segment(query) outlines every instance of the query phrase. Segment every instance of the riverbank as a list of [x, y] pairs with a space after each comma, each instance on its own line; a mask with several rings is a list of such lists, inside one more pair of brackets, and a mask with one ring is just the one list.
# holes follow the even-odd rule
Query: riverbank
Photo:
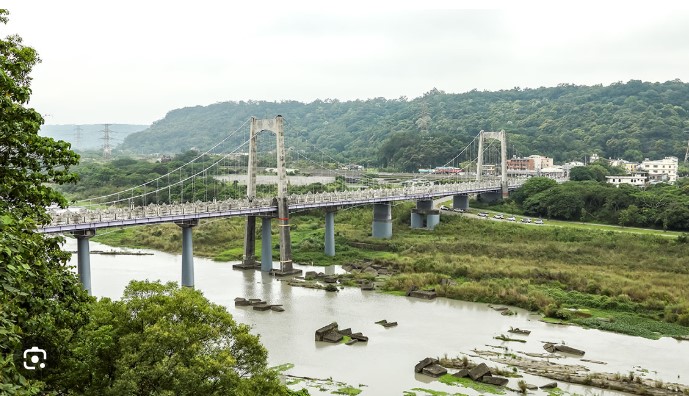
[[[336, 257], [328, 257], [323, 254], [323, 214], [316, 212], [292, 216], [293, 261], [323, 265], [373, 262], [391, 266], [401, 273], [383, 278], [383, 290], [404, 291], [414, 286], [424, 289], [435, 289], [439, 296], [469, 301], [506, 304], [541, 312], [559, 321], [649, 338], [689, 335], [689, 266], [685, 259], [689, 254], [689, 244], [661, 236], [553, 227], [531, 227], [526, 225], [478, 220], [460, 216], [444, 216], [434, 231], [409, 229], [409, 203], [393, 207], [393, 236], [389, 241], [369, 237], [372, 217], [370, 208], [358, 208], [338, 211], [336, 215]], [[244, 227], [242, 218], [208, 221], [194, 228], [194, 254], [219, 260], [236, 260], [241, 259]], [[93, 239], [108, 245], [155, 249], [175, 253], [181, 252], [181, 234], [177, 225], [163, 225], [129, 228], [100, 234]], [[277, 227], [274, 223], [273, 240], [277, 244]]]

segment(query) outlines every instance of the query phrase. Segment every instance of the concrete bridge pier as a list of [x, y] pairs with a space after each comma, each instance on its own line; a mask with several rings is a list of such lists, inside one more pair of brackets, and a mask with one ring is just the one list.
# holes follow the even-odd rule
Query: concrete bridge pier
[[334, 220], [335, 210], [331, 209], [326, 209], [325, 218], [325, 246], [324, 251], [325, 255], [330, 257], [335, 256], [335, 249], [334, 226]]
[[433, 209], [433, 200], [428, 199], [417, 200], [416, 208], [412, 208], [411, 219], [411, 228], [418, 229], [424, 228], [432, 230], [440, 221], [440, 215], [438, 210]]
[[392, 238], [391, 202], [383, 202], [374, 204], [373, 209], [372, 237], [377, 238]]
[[460, 209], [465, 211], [469, 209], [469, 196], [467, 195], [457, 195], [453, 196], [453, 209]]
[[232, 265], [234, 269], [257, 269], [257, 264], [255, 255], [256, 235], [256, 216], [247, 216], [245, 225], [244, 246], [244, 252], [241, 264]]
[[289, 212], [288, 201], [286, 197], [277, 197], [274, 202], [277, 201], [278, 213], [279, 240], [280, 254], [280, 268], [277, 270], [272, 270], [271, 273], [276, 276], [283, 276], [294, 275], [302, 273], [302, 270], [297, 269], [293, 269], [291, 246], [290, 228], [289, 219]]
[[85, 230], [74, 231], [73, 234], [77, 240], [77, 257], [78, 263], [77, 268], [80, 281], [84, 289], [91, 295], [91, 283], [90, 260], [90, 254], [89, 239], [95, 235], [96, 229], [87, 229]]
[[193, 253], [192, 228], [198, 225], [198, 219], [192, 219], [181, 221], [175, 223], [182, 229], [182, 287], [194, 287], [194, 276]]
[[272, 269], [272, 244], [271, 225], [272, 221], [271, 217], [262, 217], [262, 228], [261, 261], [261, 271], [266, 272], [270, 272]]

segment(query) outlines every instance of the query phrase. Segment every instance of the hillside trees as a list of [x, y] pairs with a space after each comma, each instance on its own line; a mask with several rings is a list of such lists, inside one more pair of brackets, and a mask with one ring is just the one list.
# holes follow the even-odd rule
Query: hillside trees
[[[71, 151], [68, 143], [38, 136], [38, 131], [43, 119], [36, 110], [26, 107], [31, 94], [29, 73], [40, 58], [32, 48], [24, 46], [19, 36], [9, 36], [0, 40], [0, 162], [0, 287], [0, 393], [11, 395], [27, 395], [43, 393], [54, 389], [57, 380], [71, 354], [69, 343], [76, 331], [87, 322], [88, 297], [75, 276], [66, 266], [68, 255], [60, 250], [60, 238], [46, 237], [35, 231], [37, 226], [47, 223], [49, 219], [45, 207], [55, 204], [66, 205], [64, 198], [46, 183], [62, 184], [74, 181], [76, 176], [69, 169], [78, 162], [78, 156]], [[46, 350], [50, 359], [45, 369], [38, 372], [25, 370], [22, 365], [22, 351], [34, 346]], [[0, 22], [6, 23], [8, 12], [0, 9]]]
[[[228, 102], [173, 110], [147, 130], [127, 137], [122, 148], [134, 152], [180, 152], [195, 147], [203, 149], [225, 137], [228, 132], [240, 127], [251, 116], [271, 118], [278, 114], [285, 116], [286, 144], [300, 150], [311, 151], [316, 147], [343, 163], [354, 162], [407, 170], [443, 165], [453, 158], [482, 130], [507, 130], [510, 155], [542, 154], [552, 157], [558, 162], [580, 160], [596, 151], [603, 157], [625, 157], [628, 161], [684, 154], [689, 126], [689, 85], [678, 80], [656, 83], [632, 81], [604, 86], [580, 86], [568, 84], [547, 88], [501, 90], [494, 92], [473, 91], [459, 94], [452, 94], [435, 89], [414, 100], [379, 98], [353, 101], [319, 100], [310, 103], [253, 101]], [[235, 146], [242, 144], [245, 134], [240, 133], [228, 143]], [[416, 122], [423, 118], [422, 133]]]

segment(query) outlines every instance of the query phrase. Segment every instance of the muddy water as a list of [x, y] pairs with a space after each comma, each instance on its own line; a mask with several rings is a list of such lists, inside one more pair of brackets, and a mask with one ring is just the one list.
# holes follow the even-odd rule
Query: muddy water
[[[646, 376], [666, 382], [689, 383], [689, 342], [680, 342], [670, 338], [650, 340], [569, 326], [559, 326], [539, 322], [537, 316], [516, 308], [517, 316], [503, 316], [486, 305], [443, 299], [427, 301], [347, 288], [337, 293], [294, 287], [260, 272], [232, 270], [231, 264], [195, 258], [195, 287], [212, 301], [226, 306], [236, 320], [250, 324], [268, 350], [270, 365], [292, 363], [296, 366], [287, 373], [294, 375], [334, 379], [354, 386], [365, 385], [363, 395], [401, 395], [404, 391], [419, 388], [475, 394], [472, 390], [448, 386], [413, 372], [414, 364], [428, 356], [472, 354], [471, 349], [489, 349], [485, 344], [506, 346], [513, 351], [544, 353], [541, 341], [561, 342], [586, 351], [585, 359], [604, 361], [606, 365], [583, 362], [573, 357], [559, 359], [557, 363], [586, 365], [596, 371], [627, 374], [631, 371], [639, 372], [639, 367], [648, 370]], [[91, 255], [93, 295], [119, 298], [130, 280], [180, 281], [181, 257], [155, 251], [149, 256], [127, 256]], [[370, 337], [368, 344], [334, 345], [314, 342], [314, 330], [336, 320], [342, 329], [349, 327]], [[246, 307], [234, 307], [234, 297], [259, 298], [275, 304], [282, 304], [286, 312], [259, 312]], [[506, 333], [510, 326], [532, 330], [527, 343], [501, 342], [492, 337]], [[568, 392], [582, 394], [615, 394], [578, 386], [559, 385]], [[399, 322], [399, 326], [386, 329], [374, 322], [383, 319]], [[540, 385], [551, 381], [542, 378], [527, 377], [528, 382]], [[91, 250], [109, 250], [113, 248], [91, 242]], [[76, 247], [75, 240], [68, 240], [65, 249], [73, 251]], [[329, 394], [330, 390], [324, 393], [312, 388], [310, 394]], [[511, 380], [510, 386], [516, 389], [516, 380]]]

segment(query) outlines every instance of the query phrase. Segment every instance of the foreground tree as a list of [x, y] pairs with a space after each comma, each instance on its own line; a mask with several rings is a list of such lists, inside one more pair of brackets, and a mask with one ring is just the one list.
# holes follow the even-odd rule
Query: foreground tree
[[266, 368], [267, 353], [257, 336], [250, 334], [248, 325], [236, 323], [224, 307], [211, 303], [198, 291], [188, 288], [180, 288], [173, 283], [166, 284], [134, 281], [125, 290], [122, 301], [101, 300], [93, 306], [91, 323], [79, 333], [67, 386], [74, 391], [89, 395], [273, 395], [288, 394], [288, 390], [281, 386], [275, 372]]
[[[71, 151], [68, 143], [38, 136], [38, 130], [44, 121], [38, 112], [26, 106], [31, 94], [29, 72], [40, 59], [32, 48], [23, 46], [19, 36], [9, 36], [0, 40], [0, 295], [0, 394], [27, 395], [50, 392], [63, 369], [63, 365], [70, 354], [69, 344], [74, 332], [86, 323], [89, 298], [74, 275], [66, 266], [69, 255], [60, 250], [59, 238], [52, 238], [36, 233], [36, 227], [50, 220], [45, 207], [55, 204], [66, 207], [66, 200], [46, 183], [61, 184], [74, 181], [77, 177], [68, 169], [78, 162], [78, 156]], [[48, 359], [46, 369], [30, 371], [23, 368], [23, 351], [34, 346], [47, 350]], [[0, 8], [0, 27], [6, 23], [8, 12]]]

